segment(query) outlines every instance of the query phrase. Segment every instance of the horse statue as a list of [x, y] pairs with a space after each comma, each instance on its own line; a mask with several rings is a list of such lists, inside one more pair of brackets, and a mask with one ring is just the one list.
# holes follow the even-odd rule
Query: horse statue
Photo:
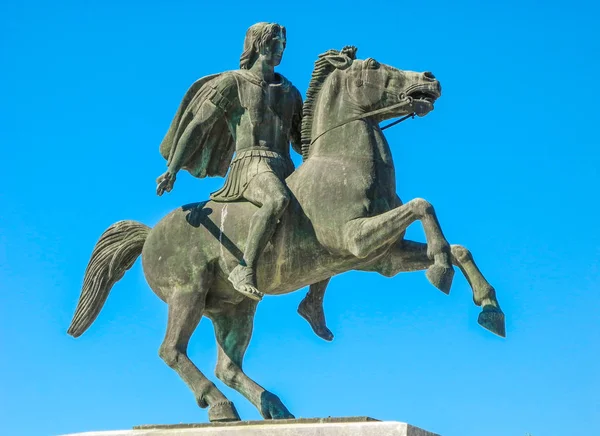
[[[408, 271], [425, 270], [429, 282], [445, 293], [449, 293], [454, 272], [453, 265], [458, 266], [471, 286], [475, 305], [483, 307], [477, 322], [497, 335], [505, 336], [504, 318], [493, 288], [483, 276], [467, 248], [447, 243], [431, 203], [419, 198], [403, 203], [396, 194], [395, 171], [390, 147], [379, 125], [381, 121], [413, 113], [423, 117], [432, 110], [434, 101], [441, 95], [441, 86], [432, 73], [403, 71], [371, 59], [357, 60], [355, 50], [330, 50], [320, 55], [316, 62], [303, 110], [302, 139], [303, 163], [286, 181], [292, 194], [292, 200], [258, 263], [257, 272], [258, 287], [267, 295], [287, 294], [349, 270], [375, 271], [387, 277]], [[189, 385], [200, 408], [207, 408], [210, 421], [236, 421], [240, 418], [233, 404], [194, 364], [187, 355], [188, 342], [203, 315], [212, 320], [218, 345], [217, 378], [244, 395], [266, 419], [294, 418], [279, 398], [259, 385], [243, 371], [243, 358], [251, 338], [257, 302], [235, 291], [226, 277], [240, 261], [248, 232], [248, 221], [257, 207], [248, 202], [223, 203], [206, 201], [180, 207], [163, 218], [153, 229], [137, 221], [120, 221], [109, 227], [96, 244], [86, 271], [81, 295], [68, 334], [79, 337], [96, 319], [112, 288], [141, 254], [145, 277], [153, 292], [168, 305], [168, 326], [158, 355]], [[423, 224], [426, 244], [404, 239], [405, 229], [418, 219]]]

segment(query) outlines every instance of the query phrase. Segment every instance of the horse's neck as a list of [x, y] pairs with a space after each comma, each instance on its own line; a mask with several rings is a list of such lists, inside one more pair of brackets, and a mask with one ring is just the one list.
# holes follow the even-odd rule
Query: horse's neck
[[375, 154], [380, 154], [376, 149], [387, 148], [387, 143], [377, 123], [368, 119], [355, 120], [365, 112], [350, 100], [346, 93], [334, 86], [330, 86], [323, 92], [315, 111], [312, 132], [314, 142], [310, 149], [310, 158], [333, 157], [337, 159], [367, 158], [373, 160]]
[[339, 162], [357, 160], [372, 160], [373, 152], [373, 147], [371, 143], [373, 136], [373, 128], [363, 121], [354, 121], [339, 127], [323, 136], [314, 146], [307, 161], [324, 159]]
[[394, 167], [391, 152], [385, 136], [375, 121], [368, 119], [355, 119], [361, 115], [361, 110], [344, 97], [344, 91], [332, 86], [325, 89], [315, 109], [311, 132], [314, 142], [310, 147], [308, 159], [287, 179], [288, 185], [298, 199], [312, 197], [315, 192], [323, 191], [323, 178], [329, 178], [325, 186], [333, 186], [340, 183], [344, 185], [343, 190], [364, 190], [362, 184], [358, 182], [351, 186], [347, 185], [348, 174], [352, 173], [359, 178], [386, 185], [384, 189], [396, 192], [387, 186], [390, 180], [395, 185]]
[[[322, 144], [331, 142], [331, 138], [337, 138], [347, 125], [338, 126], [348, 120], [361, 114], [361, 109], [355, 105], [351, 104], [345, 96], [346, 93], [341, 88], [342, 84], [338, 82], [324, 87], [318, 99], [313, 117], [312, 131], [311, 135], [314, 142], [311, 146], [310, 153], [311, 156], [316, 154], [323, 150]], [[327, 155], [331, 151], [327, 149]]]

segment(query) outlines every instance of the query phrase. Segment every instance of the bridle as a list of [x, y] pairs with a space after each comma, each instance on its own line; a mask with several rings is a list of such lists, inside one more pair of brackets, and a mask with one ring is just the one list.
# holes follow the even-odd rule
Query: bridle
[[[359, 120], [363, 120], [369, 117], [386, 113], [403, 107], [412, 105], [413, 101], [412, 97], [404, 95], [401, 95], [401, 101], [393, 105], [382, 108], [349, 118], [325, 130], [314, 137], [308, 146], [311, 146], [322, 136], [331, 131], [347, 124]], [[381, 128], [382, 131], [398, 124], [409, 118], [413, 118], [414, 120], [415, 113], [413, 112]], [[362, 86], [365, 82], [363, 78], [365, 74], [365, 70], [364, 66], [368, 63], [364, 61], [361, 73], [361, 78], [356, 81], [356, 86]], [[386, 89], [377, 86], [373, 84], [369, 84], [369, 86], [383, 89], [383, 91], [389, 93]]]
[[416, 114], [415, 112], [412, 113], [407, 115], [393, 122], [392, 122], [381, 128], [382, 131], [389, 128], [394, 126], [404, 121], [409, 118], [414, 119], [414, 118]]
[[[351, 122], [359, 120], [365, 119], [372, 116], [383, 114], [402, 107], [411, 105], [413, 101], [412, 97], [406, 97], [405, 101], [386, 107], [349, 118], [327, 129], [320, 133], [311, 140], [310, 145], [313, 145], [316, 140], [327, 133], [333, 130]], [[394, 126], [404, 121], [409, 118], [413, 118], [416, 114], [413, 112], [381, 128], [381, 130], [384, 130]]]

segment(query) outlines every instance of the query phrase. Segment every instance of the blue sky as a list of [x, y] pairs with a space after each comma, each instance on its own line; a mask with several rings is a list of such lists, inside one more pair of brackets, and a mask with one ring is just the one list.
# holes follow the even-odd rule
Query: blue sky
[[[165, 168], [157, 148], [186, 89], [197, 77], [237, 67], [246, 28], [257, 21], [278, 21], [288, 28], [288, 47], [279, 70], [305, 94], [316, 55], [328, 49], [356, 44], [359, 58], [372, 57], [401, 69], [434, 72], [444, 90], [432, 114], [386, 131], [396, 161], [398, 193], [405, 201], [420, 196], [434, 204], [448, 240], [468, 246], [496, 292], [507, 317], [507, 339], [498, 338], [479, 327], [468, 284], [458, 273], [449, 297], [430, 286], [421, 272], [388, 279], [373, 274], [353, 272], [333, 278], [325, 302], [329, 325], [336, 336], [333, 344], [320, 341], [295, 311], [305, 291], [266, 300], [259, 306], [254, 336], [245, 361], [246, 373], [279, 395], [296, 417], [367, 415], [380, 419], [405, 421], [448, 436], [532, 436], [600, 434], [599, 310], [600, 244], [598, 195], [600, 154], [597, 72], [599, 67], [598, 4], [590, 1], [418, 2], [306, 2], [300, 2], [80, 2], [4, 2], [0, 7], [0, 139], [3, 182], [0, 187], [0, 409], [3, 435], [45, 435], [129, 427], [139, 424], [207, 421], [206, 411], [198, 409], [188, 388], [156, 355], [166, 326], [166, 307], [146, 286], [139, 263], [115, 286], [97, 322], [77, 341], [66, 335], [91, 249], [102, 231], [116, 220], [135, 219], [152, 226], [174, 207], [204, 199], [223, 184], [222, 179], [198, 180], [182, 173], [172, 194], [156, 197], [154, 180]], [[204, 319], [191, 341], [189, 355], [212, 380], [216, 353], [211, 323]], [[244, 398], [217, 382], [245, 419], [259, 419], [258, 413]], [[424, 240], [418, 223], [409, 230], [410, 238]]]

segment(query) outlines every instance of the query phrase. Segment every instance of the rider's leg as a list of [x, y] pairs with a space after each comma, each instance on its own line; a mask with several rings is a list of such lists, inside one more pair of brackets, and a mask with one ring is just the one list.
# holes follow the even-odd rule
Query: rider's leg
[[230, 275], [230, 280], [238, 291], [255, 300], [260, 300], [263, 295], [256, 287], [255, 267], [259, 257], [276, 229], [277, 223], [290, 201], [290, 195], [284, 183], [272, 172], [265, 172], [254, 177], [243, 193], [243, 198], [260, 207], [250, 219], [250, 227], [242, 264], [235, 268]]

